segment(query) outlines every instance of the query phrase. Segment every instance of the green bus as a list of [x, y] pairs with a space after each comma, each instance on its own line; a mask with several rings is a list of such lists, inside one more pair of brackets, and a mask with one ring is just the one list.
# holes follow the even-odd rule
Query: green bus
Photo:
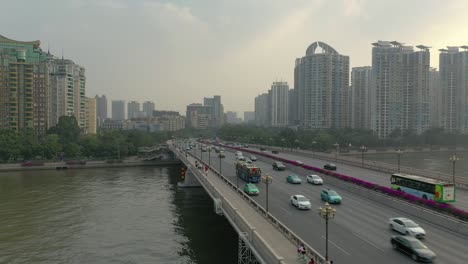
[[428, 199], [443, 203], [455, 202], [455, 188], [454, 184], [441, 181], [429, 178], [413, 175], [400, 173], [396, 173], [391, 176], [391, 188], [395, 190], [401, 191], [406, 193], [411, 194], [424, 199]]

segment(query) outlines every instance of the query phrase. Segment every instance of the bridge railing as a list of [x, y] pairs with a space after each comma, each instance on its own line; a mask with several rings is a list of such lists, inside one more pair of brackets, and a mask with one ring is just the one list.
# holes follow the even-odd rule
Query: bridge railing
[[[306, 254], [309, 259], [313, 259], [317, 264], [327, 264], [324, 257], [321, 255], [285, 225], [271, 214], [265, 210], [262, 206], [245, 193], [234, 183], [220, 173], [214, 167], [209, 167], [211, 171], [212, 171], [221, 179], [231, 188], [235, 191], [243, 198], [258, 212], [266, 219], [278, 230], [289, 240], [295, 245], [303, 244], [306, 250]], [[209, 165], [201, 159], [189, 152], [184, 153], [176, 149], [171, 146], [174, 152], [180, 153], [178, 154], [182, 156], [187, 154], [193, 157], [205, 165]], [[206, 180], [201, 173], [199, 177]], [[268, 247], [270, 245], [264, 244]], [[222, 201], [225, 202], [225, 199]]]

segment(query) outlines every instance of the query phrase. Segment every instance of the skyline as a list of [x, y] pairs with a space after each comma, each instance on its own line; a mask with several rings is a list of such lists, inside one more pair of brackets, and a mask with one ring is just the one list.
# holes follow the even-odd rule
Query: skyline
[[[43, 50], [50, 49], [55, 56], [68, 58], [87, 69], [87, 96], [93, 97], [97, 94], [105, 94], [109, 100], [144, 101], [154, 101], [157, 109], [175, 110], [183, 113], [187, 104], [201, 102], [205, 96], [221, 95], [226, 111], [244, 112], [253, 110], [255, 96], [266, 92], [275, 80], [285, 81], [293, 88], [294, 59], [303, 57], [308, 46], [315, 41], [323, 41], [331, 45], [341, 54], [350, 56], [350, 67], [371, 65], [371, 43], [380, 40], [397, 40], [413, 46], [421, 44], [431, 46], [431, 66], [438, 68], [438, 49], [448, 46], [459, 46], [468, 44], [468, 29], [463, 26], [463, 12], [468, 5], [462, 1], [452, 1], [445, 3], [434, 1], [414, 1], [401, 5], [379, 1], [298, 1], [292, 2], [268, 1], [200, 1], [188, 3], [184, 1], [158, 1], [140, 0], [136, 1], [110, 0], [102, 1], [76, 0], [65, 3], [53, 1], [44, 1], [27, 3], [19, 1], [4, 3], [0, 16], [0, 22], [6, 26], [0, 34], [8, 38], [26, 41], [39, 39]], [[105, 20], [101, 17], [105, 9]]]

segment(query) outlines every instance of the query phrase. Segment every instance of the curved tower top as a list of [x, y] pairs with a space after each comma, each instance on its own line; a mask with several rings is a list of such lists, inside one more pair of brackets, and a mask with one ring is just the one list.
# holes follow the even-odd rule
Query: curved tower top
[[38, 48], [40, 46], [40, 42], [39, 40], [33, 41], [19, 41], [10, 39], [5, 37], [1, 35], [0, 36], [0, 42], [7, 43], [22, 44], [31, 45], [35, 48]]
[[339, 54], [334, 48], [329, 45], [325, 43], [320, 41], [315, 41], [317, 42], [314, 42], [307, 48], [306, 53], [307, 57], [309, 55], [317, 54], [315, 52], [317, 48], [318, 47], [322, 48], [323, 52], [329, 54]]

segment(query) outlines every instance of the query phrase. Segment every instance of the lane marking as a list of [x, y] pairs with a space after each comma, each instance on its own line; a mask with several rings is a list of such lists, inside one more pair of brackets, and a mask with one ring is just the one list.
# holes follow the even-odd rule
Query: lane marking
[[[347, 255], [350, 256], [350, 253], [349, 253], [340, 247], [329, 239], [328, 242], [330, 243], [343, 252]], [[321, 237], [324, 239], [327, 239], [322, 235]]]
[[372, 246], [383, 252], [385, 251], [373, 243], [366, 239], [360, 236], [353, 232], [351, 233], [360, 239], [366, 242]]

